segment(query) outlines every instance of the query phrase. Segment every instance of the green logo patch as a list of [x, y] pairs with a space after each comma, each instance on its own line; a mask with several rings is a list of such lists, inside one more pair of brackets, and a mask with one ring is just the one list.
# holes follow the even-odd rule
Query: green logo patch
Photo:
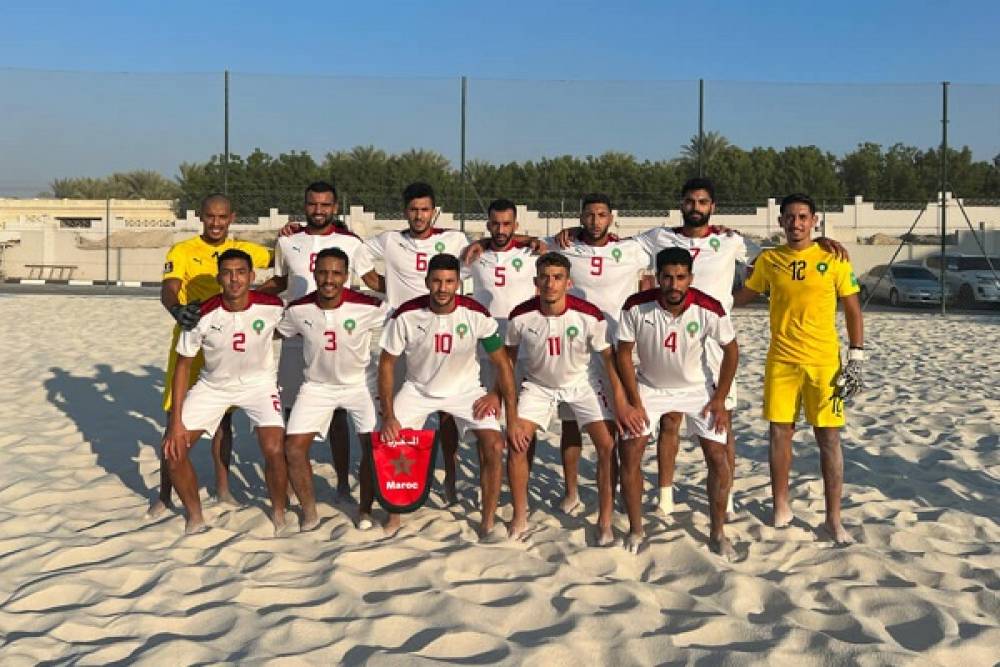
[[520, 271], [523, 265], [523, 261], [519, 258], [515, 258], [512, 262], [512, 266], [514, 267], [516, 271]]
[[579, 335], [579, 329], [575, 326], [571, 326], [566, 329], [566, 334], [570, 339], [574, 339], [575, 337]]
[[698, 322], [691, 321], [686, 325], [686, 329], [689, 334], [693, 336], [699, 331], [700, 327]]
[[852, 286], [857, 287], [859, 286], [859, 282], [855, 274], [852, 272], [850, 276], [850, 282]]
[[436, 252], [441, 253], [445, 250], [445, 245], [443, 242], [439, 241], [435, 244], [434, 248]]
[[718, 238], [714, 237], [710, 239], [709, 244], [713, 249], [713, 250], [718, 251], [721, 245], [721, 243]]
[[622, 251], [618, 248], [614, 248], [612, 251], [612, 256], [616, 262], [619, 262], [622, 256]]
[[469, 330], [468, 326], [464, 323], [459, 323], [456, 328], [456, 332], [461, 339], [467, 334]]
[[356, 321], [352, 319], [348, 319], [343, 322], [343, 327], [348, 333], [350, 335], [356, 327]]
[[259, 336], [265, 325], [264, 321], [261, 319], [255, 319], [251, 325], [253, 329]]
[[816, 266], [817, 271], [822, 275], [826, 275], [825, 274], [829, 267], [826, 262], [819, 262]]

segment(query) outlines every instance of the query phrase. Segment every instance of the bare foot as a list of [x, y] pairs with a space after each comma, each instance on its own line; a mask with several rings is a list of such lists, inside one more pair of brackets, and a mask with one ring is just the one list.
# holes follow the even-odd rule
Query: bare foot
[[284, 514], [283, 513], [279, 515], [275, 514], [272, 519], [272, 523], [274, 528], [274, 537], [280, 537], [285, 536], [288, 532], [289, 527], [286, 521]]
[[173, 507], [172, 503], [163, 501], [158, 498], [150, 504], [145, 514], [146, 518], [154, 519], [163, 515], [168, 509], [173, 511]]
[[209, 528], [202, 517], [198, 517], [196, 518], [188, 518], [185, 527], [185, 533], [188, 535], [192, 535], [206, 532]]
[[310, 511], [304, 511], [302, 521], [300, 525], [300, 531], [303, 532], [314, 530], [319, 525], [320, 521], [318, 514], [315, 510]]
[[363, 513], [365, 512], [359, 514], [357, 526], [358, 529], [364, 531], [371, 530], [374, 526], [374, 522], [372, 518], [370, 513]]
[[853, 544], [854, 540], [844, 527], [838, 522], [833, 524], [828, 520], [822, 525], [825, 530], [832, 538], [837, 545], [846, 545]]
[[396, 514], [389, 514], [387, 519], [383, 526], [383, 530], [386, 536], [390, 537], [395, 535], [401, 527], [400, 516]]
[[570, 514], [583, 506], [579, 498], [575, 493], [574, 495], [565, 497], [560, 503], [560, 508], [565, 514]]
[[229, 489], [217, 491], [215, 497], [218, 502], [227, 505], [235, 507], [239, 507], [240, 505], [232, 495]]
[[775, 505], [773, 519], [773, 526], [776, 528], [785, 528], [792, 522], [793, 515], [789, 506], [786, 502], [785, 504]]
[[509, 540], [522, 541], [526, 536], [528, 525], [526, 518], [517, 518], [512, 520], [508, 527], [508, 531], [507, 536]]
[[718, 538], [710, 538], [709, 545], [711, 551], [719, 555], [729, 562], [732, 562], [736, 560], [737, 556], [735, 549], [729, 539], [723, 535]]
[[609, 546], [614, 543], [615, 540], [613, 530], [610, 526], [603, 527], [599, 526], [598, 529], [597, 545], [601, 547]]
[[644, 533], [629, 533], [626, 537], [623, 544], [623, 548], [630, 553], [635, 554], [638, 552], [645, 539]]

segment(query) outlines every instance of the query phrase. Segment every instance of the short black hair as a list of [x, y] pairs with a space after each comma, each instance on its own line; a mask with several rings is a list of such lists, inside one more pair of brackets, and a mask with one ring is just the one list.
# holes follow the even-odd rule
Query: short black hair
[[326, 181], [317, 181], [309, 184], [305, 189], [304, 196], [307, 197], [310, 192], [315, 193], [323, 193], [327, 192], [332, 193], [334, 202], [338, 201], [338, 195], [334, 185]]
[[807, 205], [811, 214], [816, 214], [816, 205], [814, 200], [809, 195], [802, 193], [793, 193], [784, 197], [781, 202], [779, 210], [780, 214], [784, 214], [786, 206], [796, 203], [802, 203]]
[[704, 177], [696, 177], [687, 180], [683, 185], [680, 194], [682, 199], [688, 193], [698, 190], [703, 190], [707, 191], [712, 202], [715, 202], [715, 188], [714, 183], [711, 179]]
[[461, 267], [458, 258], [453, 255], [445, 253], [441, 253], [433, 256], [428, 263], [427, 275], [433, 271], [438, 270], [452, 270], [460, 275], [461, 271]]
[[552, 266], [564, 268], [568, 275], [571, 269], [571, 264], [567, 257], [557, 252], [547, 252], [537, 259], [536, 264], [536, 270], [539, 276], [543, 268]]
[[656, 271], [658, 275], [666, 265], [681, 265], [686, 267], [689, 273], [692, 271], [693, 261], [691, 254], [687, 249], [676, 247], [670, 247], [658, 252], [656, 256]]
[[405, 208], [413, 200], [419, 198], [430, 197], [432, 205], [436, 205], [435, 196], [432, 186], [424, 182], [415, 182], [408, 185], [403, 192], [403, 203]]
[[487, 215], [493, 212], [497, 212], [509, 210], [513, 210], [516, 219], [516, 206], [513, 201], [503, 198], [492, 200], [489, 205], [487, 211]]
[[335, 247], [331, 247], [321, 250], [316, 256], [314, 266], [318, 265], [319, 261], [324, 258], [330, 257], [344, 261], [345, 270], [349, 268], [349, 259], [347, 254], [342, 249]]
[[605, 204], [610, 212], [612, 209], [612, 203], [610, 198], [607, 194], [595, 192], [583, 195], [581, 202], [581, 213], [585, 210], [588, 205], [595, 204]]
[[230, 248], [219, 255], [217, 259], [217, 266], [219, 270], [221, 270], [223, 261], [237, 259], [245, 261], [251, 271], [253, 270], [253, 261], [250, 255], [244, 251], [234, 248]]
[[232, 202], [228, 196], [220, 192], [212, 192], [203, 197], [199, 205], [199, 217], [203, 214], [205, 208], [210, 204], [217, 201], [221, 201], [226, 203], [231, 213], [233, 210]]

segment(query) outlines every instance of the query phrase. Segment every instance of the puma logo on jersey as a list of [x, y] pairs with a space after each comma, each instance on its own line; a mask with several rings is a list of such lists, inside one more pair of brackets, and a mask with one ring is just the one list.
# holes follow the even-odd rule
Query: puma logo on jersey
[[209, 326], [211, 330], [221, 332], [224, 328], [220, 325], [213, 325], [215, 324]]
[[202, 263], [200, 258], [195, 257], [191, 257], [192, 261], [196, 262], [196, 263], [200, 264]]
[[303, 324], [307, 326], [312, 327], [313, 325], [313, 323], [309, 320], [303, 320]]
[[423, 325], [417, 325], [416, 328], [422, 333], [426, 333], [427, 331], [427, 327]]
[[534, 335], [539, 335], [539, 331], [534, 329], [529, 328], [525, 329], [530, 333]]
[[292, 245], [291, 248], [297, 252], [301, 252], [301, 248], [298, 246]]

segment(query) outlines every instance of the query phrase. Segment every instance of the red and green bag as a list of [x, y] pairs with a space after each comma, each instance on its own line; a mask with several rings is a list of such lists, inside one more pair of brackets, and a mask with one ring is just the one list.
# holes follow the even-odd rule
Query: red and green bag
[[413, 512], [424, 504], [432, 485], [437, 451], [436, 434], [434, 430], [424, 430], [402, 429], [395, 441], [383, 442], [379, 432], [371, 433], [371, 444], [375, 495], [380, 505], [387, 511], [393, 513], [406, 513]]

